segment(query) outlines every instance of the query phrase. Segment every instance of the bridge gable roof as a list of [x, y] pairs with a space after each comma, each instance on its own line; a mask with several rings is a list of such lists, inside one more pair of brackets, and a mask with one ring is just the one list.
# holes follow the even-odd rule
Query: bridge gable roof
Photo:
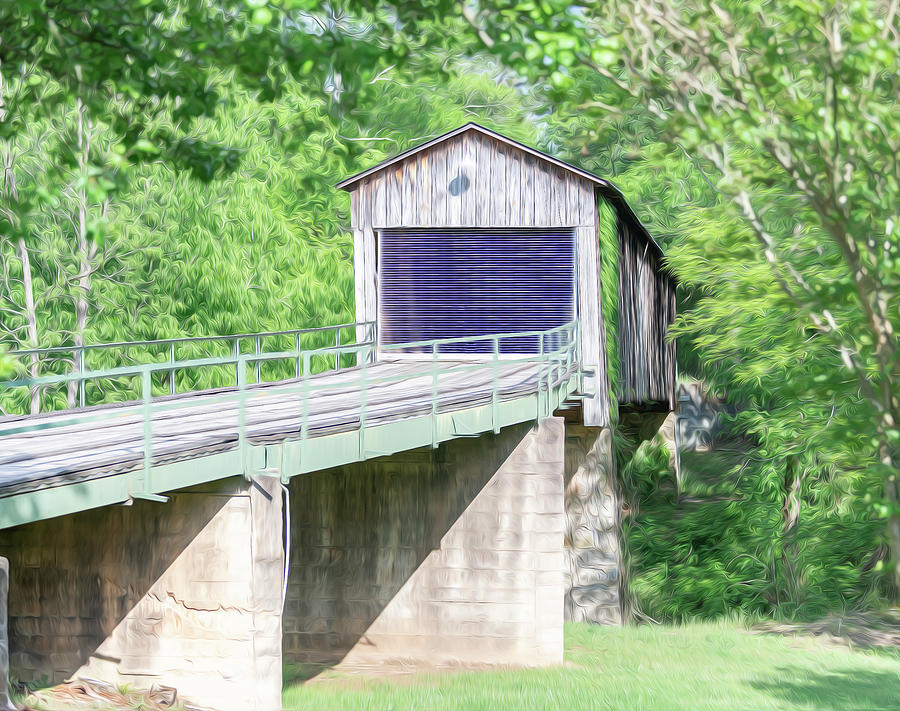
[[465, 133], [474, 132], [480, 133], [493, 139], [562, 169], [594, 184], [601, 187], [610, 187], [610, 183], [604, 179], [570, 164], [473, 122], [469, 122], [455, 129], [385, 160], [363, 171], [342, 180], [336, 187], [349, 191], [353, 190], [360, 181], [412, 156], [430, 149]]

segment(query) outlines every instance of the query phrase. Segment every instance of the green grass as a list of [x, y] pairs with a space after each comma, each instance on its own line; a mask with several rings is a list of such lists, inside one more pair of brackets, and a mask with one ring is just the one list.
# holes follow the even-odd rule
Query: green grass
[[435, 711], [530, 710], [601, 711], [607, 709], [677, 711], [727, 711], [765, 709], [840, 711], [874, 711], [900, 708], [900, 650], [869, 652], [826, 645], [811, 637], [785, 637], [748, 632], [739, 623], [724, 623], [608, 628], [580, 625], [567, 625], [565, 664], [558, 668], [439, 674], [362, 680], [331, 673], [328, 680], [285, 688], [284, 709], [299, 710], [359, 709]]

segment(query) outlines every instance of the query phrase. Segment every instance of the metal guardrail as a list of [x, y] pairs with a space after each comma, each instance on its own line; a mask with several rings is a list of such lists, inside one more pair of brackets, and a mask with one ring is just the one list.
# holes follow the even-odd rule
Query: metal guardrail
[[[85, 383], [92, 378], [87, 376], [86, 357], [90, 352], [103, 353], [117, 350], [126, 351], [138, 348], [167, 353], [169, 394], [176, 395], [176, 381], [175, 374], [179, 368], [179, 360], [175, 358], [177, 350], [187, 345], [229, 344], [234, 358], [248, 349], [242, 345], [249, 341], [255, 355], [262, 355], [264, 340], [275, 338], [293, 338], [297, 352], [301, 350], [301, 340], [305, 337], [334, 331], [335, 346], [342, 346], [341, 332], [353, 329], [355, 342], [357, 333], [364, 333], [363, 342], [375, 343], [375, 322], [368, 321], [310, 328], [226, 335], [186, 337], [167, 339], [115, 342], [98, 344], [72, 345], [19, 350], [8, 352], [7, 356], [14, 359], [36, 357], [45, 361], [48, 357], [58, 355], [71, 355], [72, 371], [70, 380], [39, 382], [40, 378], [32, 377], [32, 387], [63, 382], [77, 382], [78, 407], [86, 407], [86, 394]], [[299, 378], [300, 363], [297, 358], [296, 374]], [[260, 380], [260, 369], [257, 363], [256, 378]], [[237, 370], [234, 381], [237, 387]]]
[[[502, 364], [532, 362], [536, 367], [537, 415], [544, 418], [552, 413], [551, 394], [560, 383], [576, 378], [576, 390], [581, 390], [582, 376], [578, 361], [580, 330], [577, 319], [552, 329], [433, 340], [391, 345], [376, 344], [373, 323], [347, 324], [315, 330], [359, 328], [365, 339], [359, 343], [341, 344], [339, 338], [334, 346], [303, 350], [299, 347], [287, 351], [263, 352], [258, 345], [253, 353], [240, 353], [239, 342], [230, 356], [159, 362], [0, 382], [0, 391], [79, 382], [81, 390], [86, 382], [132, 377], [141, 378], [140, 399], [132, 402], [140, 405], [143, 430], [143, 465], [134, 471], [130, 492], [134, 498], [160, 499], [152, 485], [154, 415], [164, 411], [196, 406], [194, 398], [153, 393], [153, 374], [168, 372], [173, 383], [175, 372], [181, 369], [229, 366], [236, 368], [234, 390], [204, 394], [205, 402], [238, 403], [238, 445], [244, 476], [254, 475], [249, 464], [250, 437], [247, 431], [247, 407], [249, 399], [268, 392], [254, 386], [260, 384], [261, 364], [280, 361], [296, 363], [296, 379], [280, 381], [278, 393], [301, 393], [299, 438], [301, 445], [309, 438], [309, 403], [314, 394], [358, 383], [359, 387], [359, 459], [366, 459], [365, 435], [368, 413], [368, 391], [371, 386], [404, 380], [408, 375], [370, 375], [370, 365], [377, 351], [384, 353], [414, 349], [431, 353], [430, 367], [422, 372], [431, 376], [432, 446], [438, 446], [438, 419], [441, 375], [492, 368], [491, 406], [493, 430], [499, 432], [500, 372]], [[43, 418], [24, 418], [20, 424], [0, 429], [0, 436], [55, 429], [87, 422], [99, 422], [119, 416], [119, 408], [99, 408], [64, 411], [55, 416]], [[489, 357], [478, 361], [456, 362], [448, 367], [440, 358], [442, 346], [489, 341], [492, 347]], [[332, 358], [335, 365], [334, 371], [352, 371], [357, 378], [336, 383], [322, 378], [313, 378], [312, 359]], [[539, 344], [537, 353], [514, 357], [501, 353], [504, 339], [533, 337]], [[219, 337], [214, 339], [259, 339], [267, 336], [309, 333], [304, 330]], [[204, 338], [143, 342], [139, 345], [157, 345]], [[354, 357], [355, 365], [342, 369], [342, 356]], [[130, 346], [134, 343], [87, 346], [83, 349]], [[256, 373], [256, 383], [248, 383], [248, 371]], [[27, 350], [10, 355], [29, 354]]]

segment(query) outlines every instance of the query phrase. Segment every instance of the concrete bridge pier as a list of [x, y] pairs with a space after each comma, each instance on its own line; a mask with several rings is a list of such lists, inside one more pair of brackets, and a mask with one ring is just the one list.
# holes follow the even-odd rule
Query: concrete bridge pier
[[16, 706], [11, 702], [10, 694], [9, 657], [7, 619], [8, 585], [9, 581], [9, 564], [6, 558], [0, 557], [0, 711], [16, 711]]
[[285, 661], [300, 675], [306, 676], [326, 666], [379, 667], [387, 665], [468, 666], [540, 666], [563, 662], [564, 532], [563, 474], [565, 430], [563, 419], [555, 417], [505, 428], [500, 433], [448, 441], [436, 449], [424, 448], [301, 476], [291, 481], [291, 568], [284, 624]]
[[233, 478], [169, 494], [168, 503], [135, 502], [131, 505], [105, 507], [0, 531], [0, 553], [10, 559], [10, 658], [12, 671], [20, 680], [52, 685], [75, 675], [144, 689], [157, 685], [176, 687], [180, 698], [223, 711], [271, 711], [281, 704], [281, 597], [283, 562], [281, 490], [277, 480], [254, 482]]
[[566, 576], [565, 617], [567, 621], [603, 624], [621, 624], [623, 617], [621, 586], [620, 500], [617, 484], [612, 432], [610, 428], [585, 426], [571, 421], [566, 423], [565, 472], [566, 548]]

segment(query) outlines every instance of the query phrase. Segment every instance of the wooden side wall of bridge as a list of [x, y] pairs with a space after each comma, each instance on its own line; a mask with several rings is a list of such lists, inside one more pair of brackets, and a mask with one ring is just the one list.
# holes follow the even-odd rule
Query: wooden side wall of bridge
[[632, 409], [668, 412], [675, 409], [676, 376], [675, 344], [667, 335], [676, 315], [675, 284], [673, 277], [664, 270], [660, 248], [641, 233], [641, 228], [626, 215], [620, 214], [618, 220], [619, 264], [618, 294], [619, 298], [618, 328], [619, 370], [619, 403]]

